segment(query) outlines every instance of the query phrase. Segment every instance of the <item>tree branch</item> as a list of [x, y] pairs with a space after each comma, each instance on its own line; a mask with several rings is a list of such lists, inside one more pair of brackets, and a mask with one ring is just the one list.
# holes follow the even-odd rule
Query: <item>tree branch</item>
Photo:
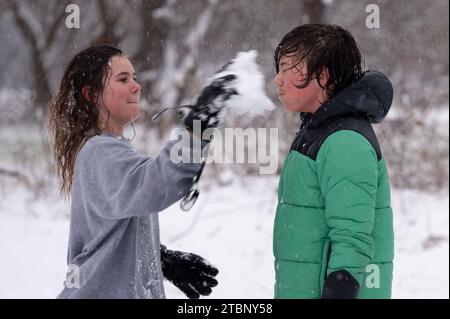
[[179, 60], [175, 50], [177, 45], [173, 39], [167, 41], [164, 54], [164, 68], [169, 69], [166, 71], [163, 70], [162, 75], [166, 77], [161, 77], [157, 87], [158, 94], [162, 99], [162, 104], [166, 107], [173, 107], [179, 104], [185, 95], [186, 85], [195, 73], [195, 69], [197, 65], [199, 46], [204, 38], [219, 0], [207, 0], [208, 4], [198, 18], [191, 32], [187, 35], [185, 43], [186, 50], [176, 50], [185, 52]]
[[33, 32], [32, 27], [28, 24], [26, 19], [20, 14], [20, 11], [18, 6], [18, 2], [14, 0], [7, 0], [6, 4], [8, 8], [12, 11], [15, 21], [20, 31], [23, 35], [26, 41], [30, 44], [33, 49], [39, 50], [39, 48], [37, 38]]
[[2, 168], [0, 168], [0, 175], [2, 175], [13, 178], [25, 183], [25, 184], [29, 184], [29, 178], [21, 173], [17, 171], [10, 170]]
[[109, 12], [108, 7], [106, 0], [99, 0], [98, 2], [100, 17], [101, 21], [102, 19], [103, 28], [100, 34], [96, 39], [91, 42], [91, 45], [106, 44], [104, 43], [117, 46], [119, 39], [114, 32], [115, 28], [114, 25], [118, 22], [119, 15], [117, 12], [113, 14]]
[[[64, 8], [70, 3], [69, 0], [66, 0], [60, 8], [55, 9], [56, 12], [60, 12], [60, 13], [53, 22], [51, 26], [49, 27], [49, 31], [47, 34], [45, 41], [45, 46], [46, 48], [50, 46], [52, 42], [53, 42], [58, 30], [58, 28], [60, 25], [65, 16], [65, 10], [61, 10]], [[59, 5], [63, 2], [58, 2]]]

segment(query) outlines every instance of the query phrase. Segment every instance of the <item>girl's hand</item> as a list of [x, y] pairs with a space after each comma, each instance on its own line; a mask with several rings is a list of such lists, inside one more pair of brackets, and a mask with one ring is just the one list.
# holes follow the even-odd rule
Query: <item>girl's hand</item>
[[207, 296], [211, 294], [212, 290], [211, 288], [217, 286], [218, 282], [214, 277], [219, 273], [218, 269], [213, 266], [203, 258], [195, 254], [169, 250], [163, 245], [161, 245], [161, 262], [163, 275], [186, 295], [189, 299], [197, 299], [201, 296]]

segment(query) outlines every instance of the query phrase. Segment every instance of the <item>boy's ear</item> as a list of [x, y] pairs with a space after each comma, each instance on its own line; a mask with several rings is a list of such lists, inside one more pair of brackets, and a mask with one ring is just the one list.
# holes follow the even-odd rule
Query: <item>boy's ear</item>
[[90, 86], [84, 86], [82, 89], [82, 94], [84, 98], [88, 101], [91, 101], [90, 92]]
[[325, 86], [329, 79], [329, 71], [327, 67], [323, 67], [323, 68], [320, 75], [319, 79], [321, 86], [325, 87]]

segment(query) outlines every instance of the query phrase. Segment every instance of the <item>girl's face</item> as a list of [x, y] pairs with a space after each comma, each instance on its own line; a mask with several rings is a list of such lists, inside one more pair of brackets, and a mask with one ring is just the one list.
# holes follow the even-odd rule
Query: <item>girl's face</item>
[[103, 127], [106, 123], [113, 132], [121, 135], [124, 127], [129, 124], [138, 119], [140, 112], [140, 95], [141, 87], [136, 81], [136, 73], [131, 63], [126, 57], [120, 56], [114, 56], [111, 60], [111, 69], [107, 75], [106, 84], [102, 93], [102, 99], [100, 99], [100, 127]]
[[304, 81], [307, 77], [307, 66], [302, 62], [296, 65], [294, 57], [290, 56], [285, 56], [280, 59], [279, 70], [273, 81], [277, 88], [279, 98], [288, 111], [293, 112], [305, 112], [314, 113], [326, 99], [324, 93], [325, 90], [321, 88], [316, 79], [313, 79], [304, 89], [295, 87], [304, 83]]

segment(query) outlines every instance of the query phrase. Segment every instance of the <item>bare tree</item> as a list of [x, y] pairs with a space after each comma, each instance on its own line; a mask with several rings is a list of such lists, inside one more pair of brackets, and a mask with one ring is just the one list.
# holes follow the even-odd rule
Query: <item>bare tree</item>
[[303, 3], [304, 9], [308, 19], [308, 23], [324, 23], [325, 7], [325, 6], [322, 0], [303, 0]]
[[97, 37], [90, 41], [90, 45], [109, 44], [115, 46], [117, 46], [121, 39], [116, 32], [117, 29], [116, 26], [119, 20], [120, 12], [117, 8], [108, 5], [106, 0], [101, 0], [97, 1], [98, 7], [99, 18], [101, 22], [101, 31]]
[[141, 0], [136, 2], [141, 26], [141, 30], [138, 41], [139, 42], [137, 52], [131, 57], [137, 69], [145, 69], [158, 70], [162, 67], [162, 63], [161, 63], [164, 45], [169, 29], [169, 24], [165, 19], [161, 19], [155, 16], [155, 12], [164, 6], [166, 2], [165, 0], [155, 0], [151, 1]]
[[[35, 99], [36, 105], [40, 111], [43, 111], [51, 96], [50, 86], [47, 74], [47, 69], [45, 63], [45, 59], [46, 49], [54, 43], [58, 27], [63, 19], [64, 17], [64, 7], [68, 5], [68, 1], [56, 3], [55, 12], [59, 12], [47, 28], [41, 28], [46, 31], [40, 34], [34, 30], [30, 17], [26, 17], [22, 8], [24, 6], [23, 1], [7, 0], [6, 6], [12, 13], [17, 27], [31, 51], [32, 75], [34, 79], [35, 93], [36, 91]], [[46, 22], [41, 21], [41, 25]]]
[[[65, 9], [70, 2], [69, 0], [63, 1], [55, 1], [51, 10], [57, 14], [53, 18], [45, 13], [49, 4], [37, 2], [33, 4], [34, 8], [39, 13], [35, 14], [30, 14], [30, 9], [29, 5], [26, 1], [14, 0], [7, 0], [4, 4], [5, 8], [11, 12], [16, 26], [30, 50], [30, 61], [32, 68], [30, 75], [33, 79], [34, 102], [36, 109], [41, 115], [45, 116], [47, 107], [52, 95], [50, 82], [51, 68], [51, 61], [48, 61], [49, 53], [52, 49], [60, 50], [64, 50], [64, 46], [60, 43], [69, 42], [73, 40], [73, 36], [67, 32], [58, 37], [58, 31], [64, 23], [64, 19], [66, 15]], [[101, 32], [94, 38], [90, 40], [89, 45], [93, 45], [101, 43], [108, 43], [112, 45], [117, 45], [121, 39], [114, 30], [119, 16], [119, 10], [113, 7], [109, 7], [106, 0], [100, 0], [98, 3], [98, 16], [101, 23]]]
[[[198, 68], [199, 50], [218, 4], [218, 0], [210, 0], [192, 1], [188, 3], [174, 0], [167, 0], [148, 3], [142, 6], [146, 8], [140, 16], [144, 35], [140, 40], [140, 47], [134, 58], [142, 69], [140, 80], [145, 89], [146, 96], [151, 106], [149, 110], [144, 110], [144, 119], [150, 117], [145, 112], [154, 112], [164, 107], [173, 107], [179, 105], [190, 95], [190, 91], [195, 80], [195, 76]], [[168, 116], [161, 120], [157, 127], [158, 132], [161, 137], [173, 122], [173, 116]], [[196, 5], [199, 9], [196, 13], [194, 23], [184, 17], [186, 7]], [[187, 23], [190, 27], [182, 27]]]

